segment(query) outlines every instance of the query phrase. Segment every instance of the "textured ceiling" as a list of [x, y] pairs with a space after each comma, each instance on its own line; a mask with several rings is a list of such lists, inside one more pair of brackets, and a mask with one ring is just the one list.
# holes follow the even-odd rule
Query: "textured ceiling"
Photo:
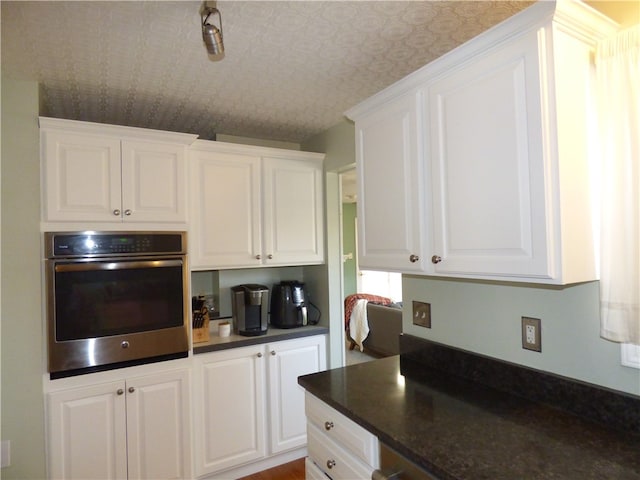
[[89, 1], [1, 2], [2, 35], [1, 39], [2, 73], [8, 77], [40, 81], [42, 88], [42, 102], [47, 116], [200, 134], [201, 138], [214, 138], [215, 133], [299, 143], [341, 121], [344, 111], [469, 39], [528, 6], [531, 2], [503, 1], [335, 1], [329, 2], [219, 1], [226, 52], [222, 61], [210, 61], [202, 42], [199, 11], [202, 2], [138, 1], [110, 2]]

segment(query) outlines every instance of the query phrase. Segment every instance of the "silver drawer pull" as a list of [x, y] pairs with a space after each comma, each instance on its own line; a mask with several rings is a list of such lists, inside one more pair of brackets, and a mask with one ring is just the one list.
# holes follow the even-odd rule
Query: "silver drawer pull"
[[334, 427], [334, 423], [330, 421], [326, 421], [324, 424], [325, 430], [329, 431], [330, 430]]
[[326, 464], [327, 468], [331, 469], [336, 465], [336, 461], [332, 459], [328, 460], [327, 460]]

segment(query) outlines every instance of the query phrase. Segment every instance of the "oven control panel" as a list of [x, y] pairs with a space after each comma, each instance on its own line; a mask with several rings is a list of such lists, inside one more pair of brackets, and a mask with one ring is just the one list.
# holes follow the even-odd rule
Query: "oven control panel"
[[58, 233], [48, 232], [45, 236], [45, 254], [46, 258], [107, 256], [149, 255], [181, 254], [185, 253], [186, 244], [184, 232], [74, 232], [62, 232]]

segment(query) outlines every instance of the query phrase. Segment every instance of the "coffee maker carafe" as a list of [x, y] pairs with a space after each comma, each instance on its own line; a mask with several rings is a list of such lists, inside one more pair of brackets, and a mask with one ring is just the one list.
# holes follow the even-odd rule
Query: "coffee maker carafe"
[[292, 328], [307, 325], [308, 319], [307, 302], [305, 296], [304, 283], [296, 281], [284, 281], [273, 286], [271, 302], [271, 325], [280, 328]]
[[244, 336], [255, 336], [267, 334], [268, 324], [268, 287], [256, 284], [245, 284], [231, 287], [232, 297], [232, 313], [235, 333]]

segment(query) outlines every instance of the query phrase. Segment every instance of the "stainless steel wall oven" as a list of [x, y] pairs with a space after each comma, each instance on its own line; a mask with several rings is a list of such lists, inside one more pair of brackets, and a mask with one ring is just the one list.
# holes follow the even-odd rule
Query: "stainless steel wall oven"
[[48, 367], [51, 378], [55, 378], [166, 359], [188, 356], [188, 269], [186, 263], [186, 234], [182, 232], [87, 232], [49, 232], [44, 235], [47, 302]]

